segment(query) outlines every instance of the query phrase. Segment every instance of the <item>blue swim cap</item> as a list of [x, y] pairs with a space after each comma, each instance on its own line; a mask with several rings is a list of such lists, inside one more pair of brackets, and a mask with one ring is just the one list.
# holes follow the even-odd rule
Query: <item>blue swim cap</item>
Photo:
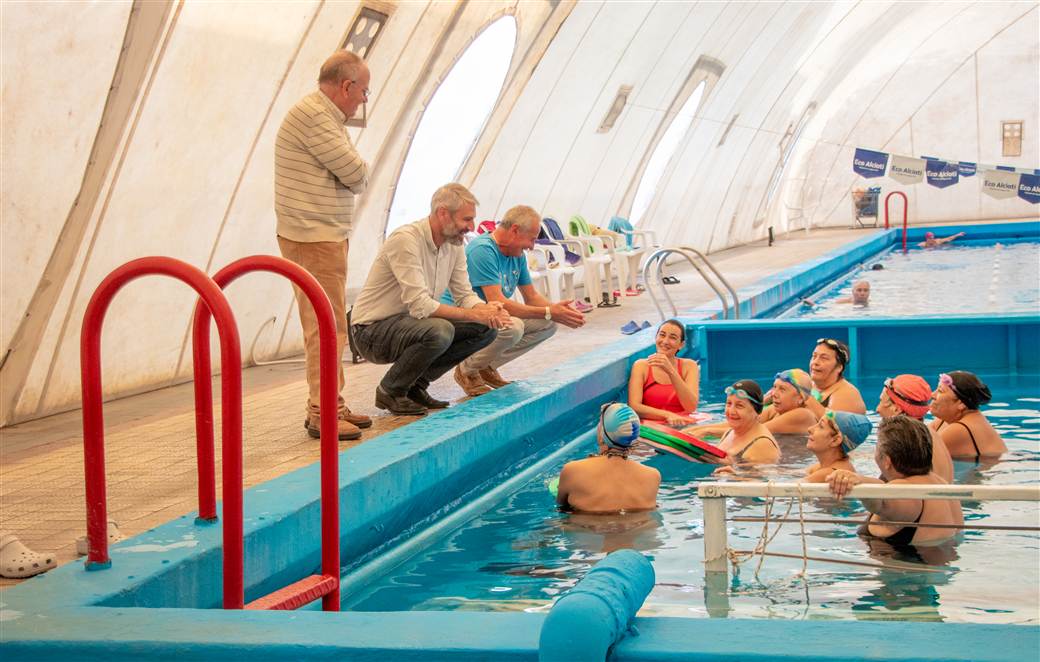
[[640, 422], [638, 415], [627, 405], [619, 403], [611, 403], [601, 408], [601, 423], [603, 427], [604, 436], [609, 446], [626, 450], [639, 436]]

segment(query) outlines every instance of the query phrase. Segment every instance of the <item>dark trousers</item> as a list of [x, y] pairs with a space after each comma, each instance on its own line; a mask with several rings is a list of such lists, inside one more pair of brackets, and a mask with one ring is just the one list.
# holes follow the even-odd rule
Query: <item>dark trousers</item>
[[393, 363], [380, 384], [387, 393], [394, 396], [406, 395], [413, 386], [424, 389], [468, 356], [488, 345], [496, 338], [496, 331], [480, 323], [454, 321], [440, 318], [414, 319], [405, 312], [370, 324], [353, 326], [355, 349], [370, 362], [377, 364]]

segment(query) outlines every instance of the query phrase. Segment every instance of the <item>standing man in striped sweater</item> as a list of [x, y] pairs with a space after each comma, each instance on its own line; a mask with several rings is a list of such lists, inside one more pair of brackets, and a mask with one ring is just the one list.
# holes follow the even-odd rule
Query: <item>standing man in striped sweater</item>
[[[275, 146], [275, 205], [278, 243], [283, 256], [303, 267], [315, 277], [331, 300], [337, 327], [338, 390], [341, 394], [344, 383], [342, 357], [346, 337], [345, 286], [349, 236], [352, 229], [355, 196], [365, 191], [368, 178], [368, 166], [358, 154], [346, 130], [345, 123], [369, 97], [370, 72], [364, 61], [352, 52], [341, 50], [330, 56], [321, 67], [317, 90], [307, 95], [289, 110], [277, 134]], [[306, 349], [306, 368], [309, 393], [305, 426], [311, 437], [319, 439], [319, 354], [317, 321], [307, 297], [297, 290], [296, 294]], [[361, 429], [372, 425], [370, 417], [352, 413], [339, 395], [338, 434], [340, 440], [361, 438]]]

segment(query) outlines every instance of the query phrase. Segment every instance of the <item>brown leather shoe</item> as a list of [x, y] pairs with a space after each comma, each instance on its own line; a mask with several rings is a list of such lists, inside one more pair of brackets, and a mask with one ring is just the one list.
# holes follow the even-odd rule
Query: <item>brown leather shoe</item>
[[486, 384], [494, 388], [501, 388], [513, 382], [503, 378], [494, 367], [489, 366], [479, 371], [478, 373]]
[[462, 388], [466, 395], [474, 397], [487, 393], [491, 391], [491, 387], [486, 384], [478, 372], [470, 375], [464, 374], [461, 369], [461, 365], [457, 365], [454, 371], [454, 379]]
[[356, 427], [364, 429], [372, 426], [372, 419], [366, 415], [353, 413], [349, 408], [344, 407], [339, 413], [338, 420], [346, 421], [356, 426]]
[[[361, 438], [362, 433], [359, 427], [348, 421], [343, 419], [342, 414], [337, 420], [338, 440], [355, 440]], [[317, 413], [309, 413], [304, 423], [308, 433], [312, 438], [320, 439], [320, 415]], [[371, 420], [368, 424], [371, 425]]]

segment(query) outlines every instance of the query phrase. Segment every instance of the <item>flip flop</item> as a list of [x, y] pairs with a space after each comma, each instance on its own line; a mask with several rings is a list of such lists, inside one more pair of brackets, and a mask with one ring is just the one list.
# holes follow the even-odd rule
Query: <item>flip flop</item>
[[662, 278], [662, 283], [667, 285], [676, 284], [680, 282], [678, 278], [674, 276], [666, 276]]
[[33, 576], [54, 568], [56, 564], [55, 556], [51, 554], [45, 554], [33, 551], [27, 547], [12, 533], [4, 533], [0, 538], [0, 577], [20, 579]]
[[624, 325], [620, 329], [621, 333], [627, 335], [631, 335], [639, 331], [644, 327], [640, 327], [635, 321], [630, 321]]
[[652, 324], [648, 321], [644, 320], [640, 326], [640, 330], [644, 330], [650, 328], [651, 328]]
[[643, 290], [635, 288], [626, 288], [626, 296], [637, 296], [642, 294]]
[[579, 312], [584, 314], [592, 311], [595, 309], [592, 305], [580, 300], [573, 303], [573, 307]]

